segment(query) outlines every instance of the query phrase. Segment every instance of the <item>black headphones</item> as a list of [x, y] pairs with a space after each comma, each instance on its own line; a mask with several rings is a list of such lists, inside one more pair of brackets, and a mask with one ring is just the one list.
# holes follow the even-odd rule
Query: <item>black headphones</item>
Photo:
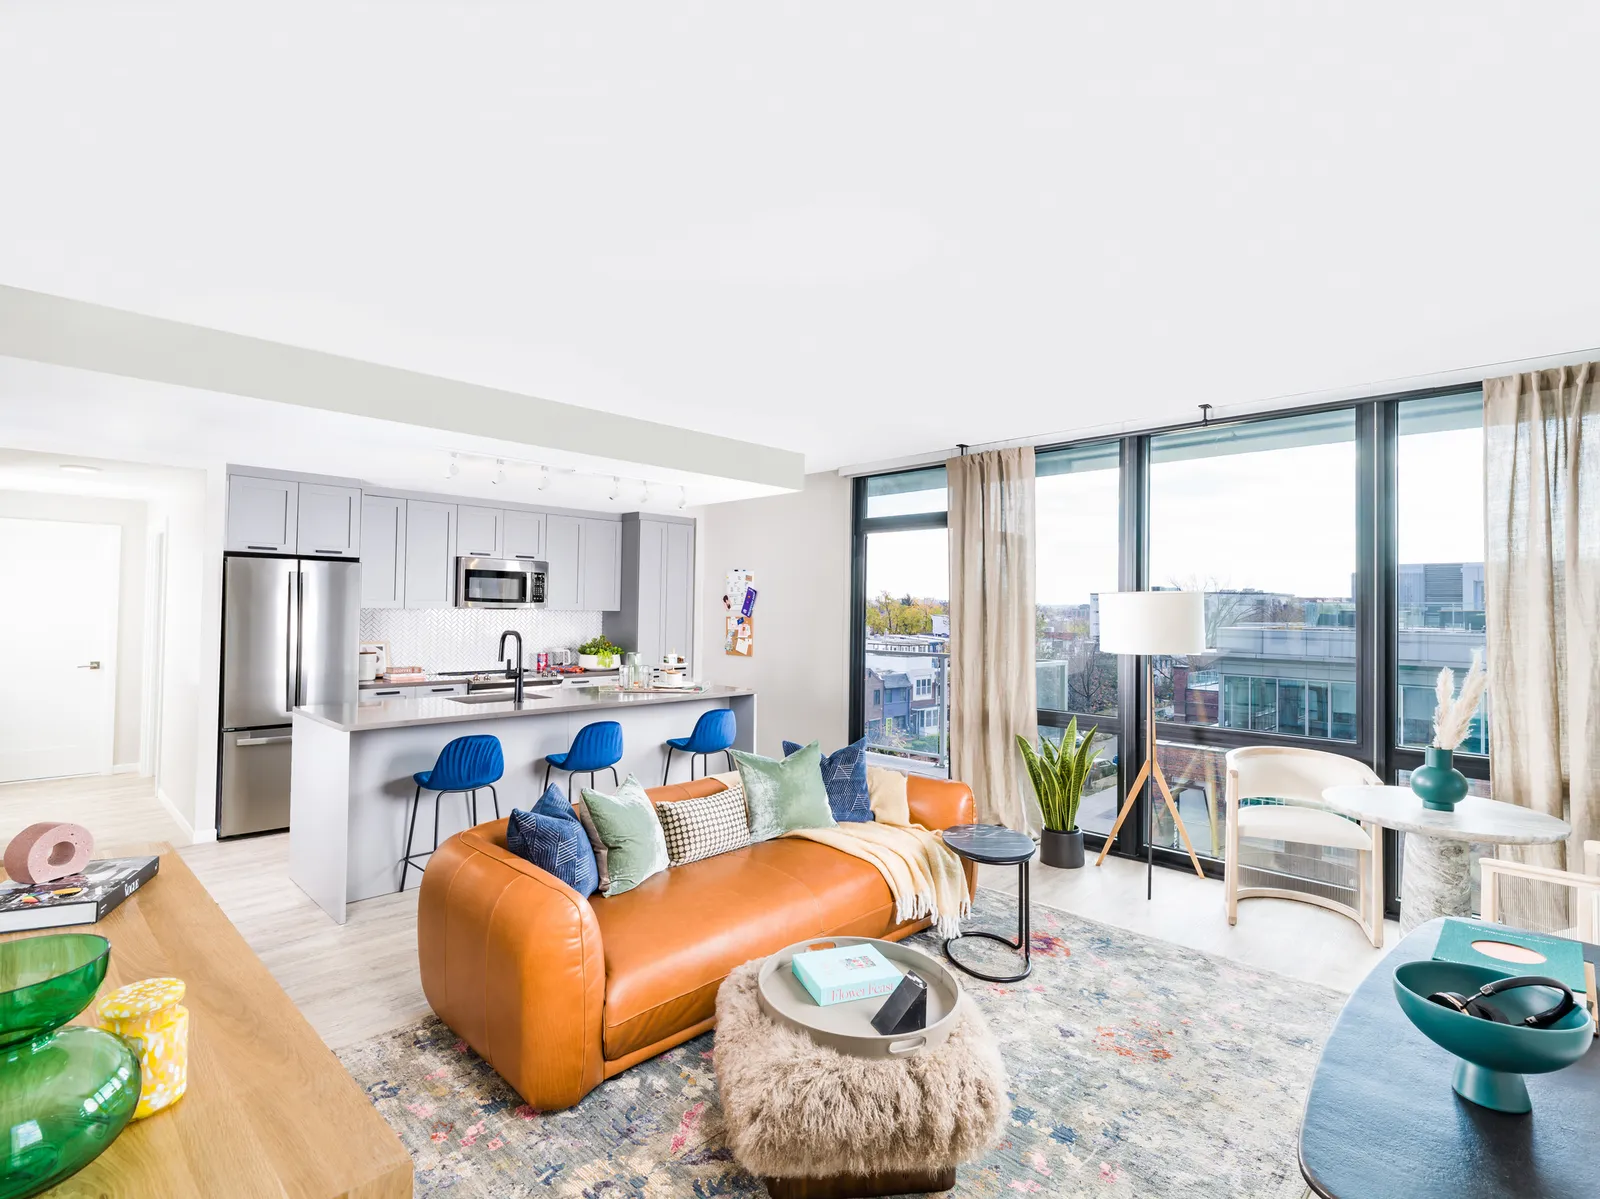
[[1555, 1006], [1517, 1021], [1518, 1025], [1533, 1028], [1547, 1028], [1561, 1019], [1576, 1007], [1576, 1001], [1569, 987], [1557, 980], [1543, 976], [1520, 976], [1491, 981], [1469, 997], [1453, 992], [1437, 992], [1428, 997], [1429, 1001], [1464, 1014], [1503, 1024], [1512, 1024], [1511, 1020], [1496, 1006], [1487, 1002], [1490, 997], [1508, 990], [1532, 986], [1546, 987], [1561, 991], [1561, 998]]

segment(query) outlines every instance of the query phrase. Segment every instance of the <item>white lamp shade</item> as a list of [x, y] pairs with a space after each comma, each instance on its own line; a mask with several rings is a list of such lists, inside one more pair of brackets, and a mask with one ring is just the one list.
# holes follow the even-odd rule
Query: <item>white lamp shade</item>
[[1154, 655], [1179, 655], [1203, 652], [1206, 648], [1204, 593], [1197, 591], [1146, 591], [1099, 594], [1099, 650], [1111, 654]]

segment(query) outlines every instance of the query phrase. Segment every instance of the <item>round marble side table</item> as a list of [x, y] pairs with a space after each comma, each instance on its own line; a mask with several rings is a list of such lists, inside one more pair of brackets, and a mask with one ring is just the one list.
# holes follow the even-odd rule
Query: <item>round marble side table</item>
[[1512, 804], [1468, 796], [1449, 812], [1426, 809], [1410, 788], [1395, 786], [1333, 786], [1322, 791], [1324, 806], [1338, 814], [1406, 833], [1400, 928], [1403, 935], [1436, 916], [1470, 916], [1470, 844], [1546, 844], [1564, 841], [1572, 831], [1565, 821]]

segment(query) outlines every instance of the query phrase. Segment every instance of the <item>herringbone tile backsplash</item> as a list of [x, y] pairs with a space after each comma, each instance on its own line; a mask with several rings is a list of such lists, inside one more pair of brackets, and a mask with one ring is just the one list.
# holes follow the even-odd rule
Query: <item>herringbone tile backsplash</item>
[[431, 671], [487, 668], [497, 665], [496, 652], [500, 633], [508, 628], [520, 631], [530, 666], [535, 652], [557, 648], [574, 648], [602, 633], [602, 616], [599, 612], [551, 611], [528, 609], [482, 610], [449, 608], [420, 610], [384, 609], [362, 609], [360, 617], [360, 640], [388, 642], [391, 665], [419, 665]]

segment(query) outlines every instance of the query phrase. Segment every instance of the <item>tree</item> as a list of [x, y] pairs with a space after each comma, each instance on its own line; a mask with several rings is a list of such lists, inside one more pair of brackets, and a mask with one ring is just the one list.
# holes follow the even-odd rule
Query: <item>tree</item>
[[880, 635], [893, 634], [929, 634], [933, 627], [932, 616], [946, 612], [948, 606], [942, 601], [914, 598], [908, 595], [897, 598], [886, 592], [869, 601], [865, 615], [869, 632]]

